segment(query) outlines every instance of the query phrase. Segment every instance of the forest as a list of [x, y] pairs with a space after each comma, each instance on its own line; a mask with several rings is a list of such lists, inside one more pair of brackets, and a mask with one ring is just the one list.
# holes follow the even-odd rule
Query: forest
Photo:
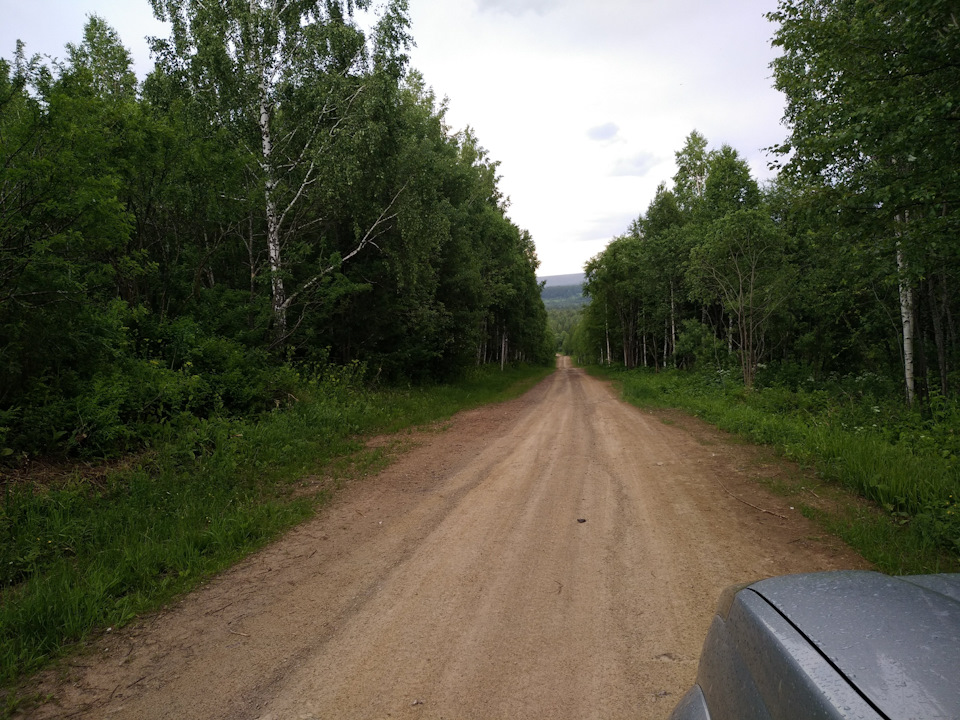
[[585, 293], [592, 299], [568, 348], [586, 361], [658, 368], [733, 367], [746, 387], [769, 382], [803, 383], [837, 375], [883, 378], [910, 404], [928, 405], [956, 395], [958, 382], [960, 299], [960, 242], [960, 29], [956, 14], [946, 2], [783, 0], [769, 18], [776, 26], [773, 44], [781, 53], [772, 66], [775, 86], [785, 95], [787, 140], [772, 148], [776, 179], [760, 185], [735, 147], [711, 147], [706, 137], [694, 130], [675, 154], [677, 169], [671, 183], [662, 183], [646, 210], [587, 265]]
[[121, 39], [105, 19], [92, 15], [62, 60], [42, 59], [19, 42], [12, 58], [0, 60], [0, 452], [8, 465], [43, 454], [106, 458], [147, 447], [164, 427], [217, 417], [251, 417], [296, 401], [299, 384], [333, 366], [363, 366], [367, 382], [403, 384], [447, 380], [476, 365], [550, 361], [554, 352], [535, 274], [538, 263], [532, 237], [510, 220], [494, 162], [469, 128], [454, 134], [444, 121], [445, 107], [408, 61], [411, 33], [405, 0], [385, 4], [367, 33], [354, 20], [354, 10], [372, 8], [370, 0], [292, 0], [283, 4], [150, 0], [156, 16], [170, 23], [171, 37], [153, 39], [154, 70], [140, 83]]
[[935, 572], [960, 558], [960, 289], [960, 22], [949, 0], [780, 0], [775, 13], [773, 81], [785, 98], [785, 141], [771, 149], [776, 179], [759, 183], [738, 150], [693, 130], [675, 154], [677, 170], [630, 226], [586, 265], [585, 302], [562, 287], [553, 292], [552, 331], [541, 293], [533, 237], [511, 221], [494, 161], [471, 130], [450, 131], [445, 106], [408, 61], [413, 36], [405, 0], [385, 1], [368, 31], [353, 16], [373, 0], [288, 0], [283, 3], [149, 0], [157, 17], [170, 22], [170, 37], [153, 39], [155, 67], [141, 82], [119, 35], [103, 17], [91, 16], [61, 60], [43, 59], [21, 44], [0, 65], [0, 667], [0, 689], [101, 629], [117, 627], [189, 589], [309, 516], [349, 476], [386, 461], [357, 438], [445, 418], [460, 409], [522, 392], [549, 372], [557, 349], [616, 377], [629, 400], [674, 405], [763, 443], [856, 491], [855, 515], [824, 518], [796, 503], [887, 572]]

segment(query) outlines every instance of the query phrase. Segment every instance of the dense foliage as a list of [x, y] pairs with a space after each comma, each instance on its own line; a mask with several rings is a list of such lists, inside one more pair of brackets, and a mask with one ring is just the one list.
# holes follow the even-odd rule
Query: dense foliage
[[165, 427], [217, 416], [242, 416], [274, 408], [295, 396], [295, 369], [362, 361], [378, 379], [425, 381], [449, 376], [479, 362], [546, 361], [553, 352], [535, 273], [538, 264], [531, 236], [511, 223], [493, 163], [469, 129], [454, 135], [444, 122], [444, 110], [417, 72], [407, 69], [408, 25], [405, 0], [387, 3], [367, 38], [352, 18], [352, 10], [371, 3], [305, 0], [281, 4], [152, 0], [157, 16], [171, 21], [171, 38], [154, 40], [157, 65], [143, 83], [137, 83], [126, 48], [106, 21], [93, 15], [64, 61], [45, 64], [19, 46], [12, 60], [0, 60], [0, 450], [9, 458], [54, 450], [109, 455], [149, 444]]
[[565, 355], [572, 355], [573, 334], [580, 323], [581, 313], [579, 307], [548, 308], [548, 322], [550, 330], [554, 338], [556, 352]]
[[587, 291], [592, 300], [576, 333], [575, 351], [586, 361], [619, 361], [628, 366], [736, 369], [745, 386], [774, 381], [794, 387], [834, 376], [880, 377], [890, 388], [898, 384], [907, 404], [929, 407], [955, 394], [960, 350], [956, 321], [960, 310], [960, 74], [960, 25], [951, 3], [910, 0], [783, 0], [769, 18], [778, 25], [773, 42], [783, 53], [773, 64], [775, 84], [786, 96], [787, 141], [773, 149], [781, 167], [776, 180], [761, 188], [734, 148], [709, 149], [706, 138], [694, 131], [676, 157], [678, 170], [670, 187], [663, 183], [645, 213], [587, 265]]

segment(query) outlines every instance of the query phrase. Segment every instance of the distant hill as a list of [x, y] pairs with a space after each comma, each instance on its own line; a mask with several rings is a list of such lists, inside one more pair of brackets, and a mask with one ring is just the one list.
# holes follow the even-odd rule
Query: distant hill
[[547, 288], [561, 286], [582, 285], [586, 276], [582, 273], [570, 274], [538, 277], [538, 281], [544, 281]]
[[541, 292], [541, 296], [547, 309], [575, 309], [587, 304], [588, 300], [582, 293], [582, 286], [585, 279], [585, 274], [575, 274], [541, 277], [537, 279], [546, 283]]

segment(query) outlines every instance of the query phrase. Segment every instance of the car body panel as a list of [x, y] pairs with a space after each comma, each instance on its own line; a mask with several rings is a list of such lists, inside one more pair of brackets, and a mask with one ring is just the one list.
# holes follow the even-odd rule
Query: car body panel
[[722, 596], [703, 647], [696, 684], [676, 708], [670, 720], [832, 720], [847, 718], [866, 720], [960, 718], [960, 576], [936, 575], [896, 578], [872, 572], [842, 571], [778, 577], [730, 588]]
[[710, 716], [703, 693], [698, 685], [694, 685], [683, 697], [677, 705], [670, 716], [671, 720], [712, 720]]
[[766, 600], [748, 588], [738, 593], [725, 617], [715, 616], [702, 653], [698, 674], [698, 683], [705, 697], [711, 717], [715, 720], [836, 720], [847, 717], [876, 720], [880, 717], [814, 647]]
[[928, 575], [906, 576], [900, 578], [900, 579], [940, 593], [960, 603], [960, 574], [941, 574], [937, 575]]
[[886, 716], [892, 718], [957, 718], [960, 711], [960, 603], [948, 595], [931, 589], [930, 584], [949, 590], [953, 587], [948, 579], [935, 580], [923, 575], [916, 582], [867, 571], [849, 571], [774, 578], [753, 584], [749, 588], [776, 607], [836, 667]]

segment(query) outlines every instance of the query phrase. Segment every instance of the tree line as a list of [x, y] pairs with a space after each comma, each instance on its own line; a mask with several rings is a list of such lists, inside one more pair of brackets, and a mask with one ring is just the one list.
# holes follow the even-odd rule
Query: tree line
[[170, 23], [170, 37], [152, 39], [156, 67], [139, 83], [129, 53], [106, 20], [91, 15], [79, 42], [67, 46], [64, 60], [41, 60], [19, 42], [11, 60], [0, 60], [0, 450], [7, 456], [55, 450], [112, 454], [142, 446], [161, 426], [185, 417], [256, 413], [290, 401], [296, 383], [330, 363], [364, 363], [371, 378], [420, 382], [447, 378], [477, 363], [545, 362], [553, 355], [535, 273], [538, 263], [532, 237], [510, 220], [494, 162], [469, 128], [454, 134], [445, 122], [445, 106], [409, 64], [410, 28], [405, 0], [387, 2], [367, 33], [353, 15], [370, 7], [370, 0], [292, 0], [273, 2], [150, 0], [157, 17]]
[[764, 376], [791, 383], [833, 375], [882, 377], [898, 384], [908, 405], [954, 394], [957, 386], [960, 253], [960, 22], [950, 3], [913, 0], [782, 0], [768, 18], [778, 25], [772, 42], [782, 53], [772, 64], [775, 85], [786, 97], [787, 140], [772, 149], [778, 176], [761, 187], [734, 147], [710, 148], [707, 139], [695, 130], [676, 154], [677, 171], [670, 186], [663, 182], [645, 212], [586, 265], [589, 305], [570, 341], [570, 349], [588, 361], [621, 362], [626, 366], [734, 368], [748, 388]]

